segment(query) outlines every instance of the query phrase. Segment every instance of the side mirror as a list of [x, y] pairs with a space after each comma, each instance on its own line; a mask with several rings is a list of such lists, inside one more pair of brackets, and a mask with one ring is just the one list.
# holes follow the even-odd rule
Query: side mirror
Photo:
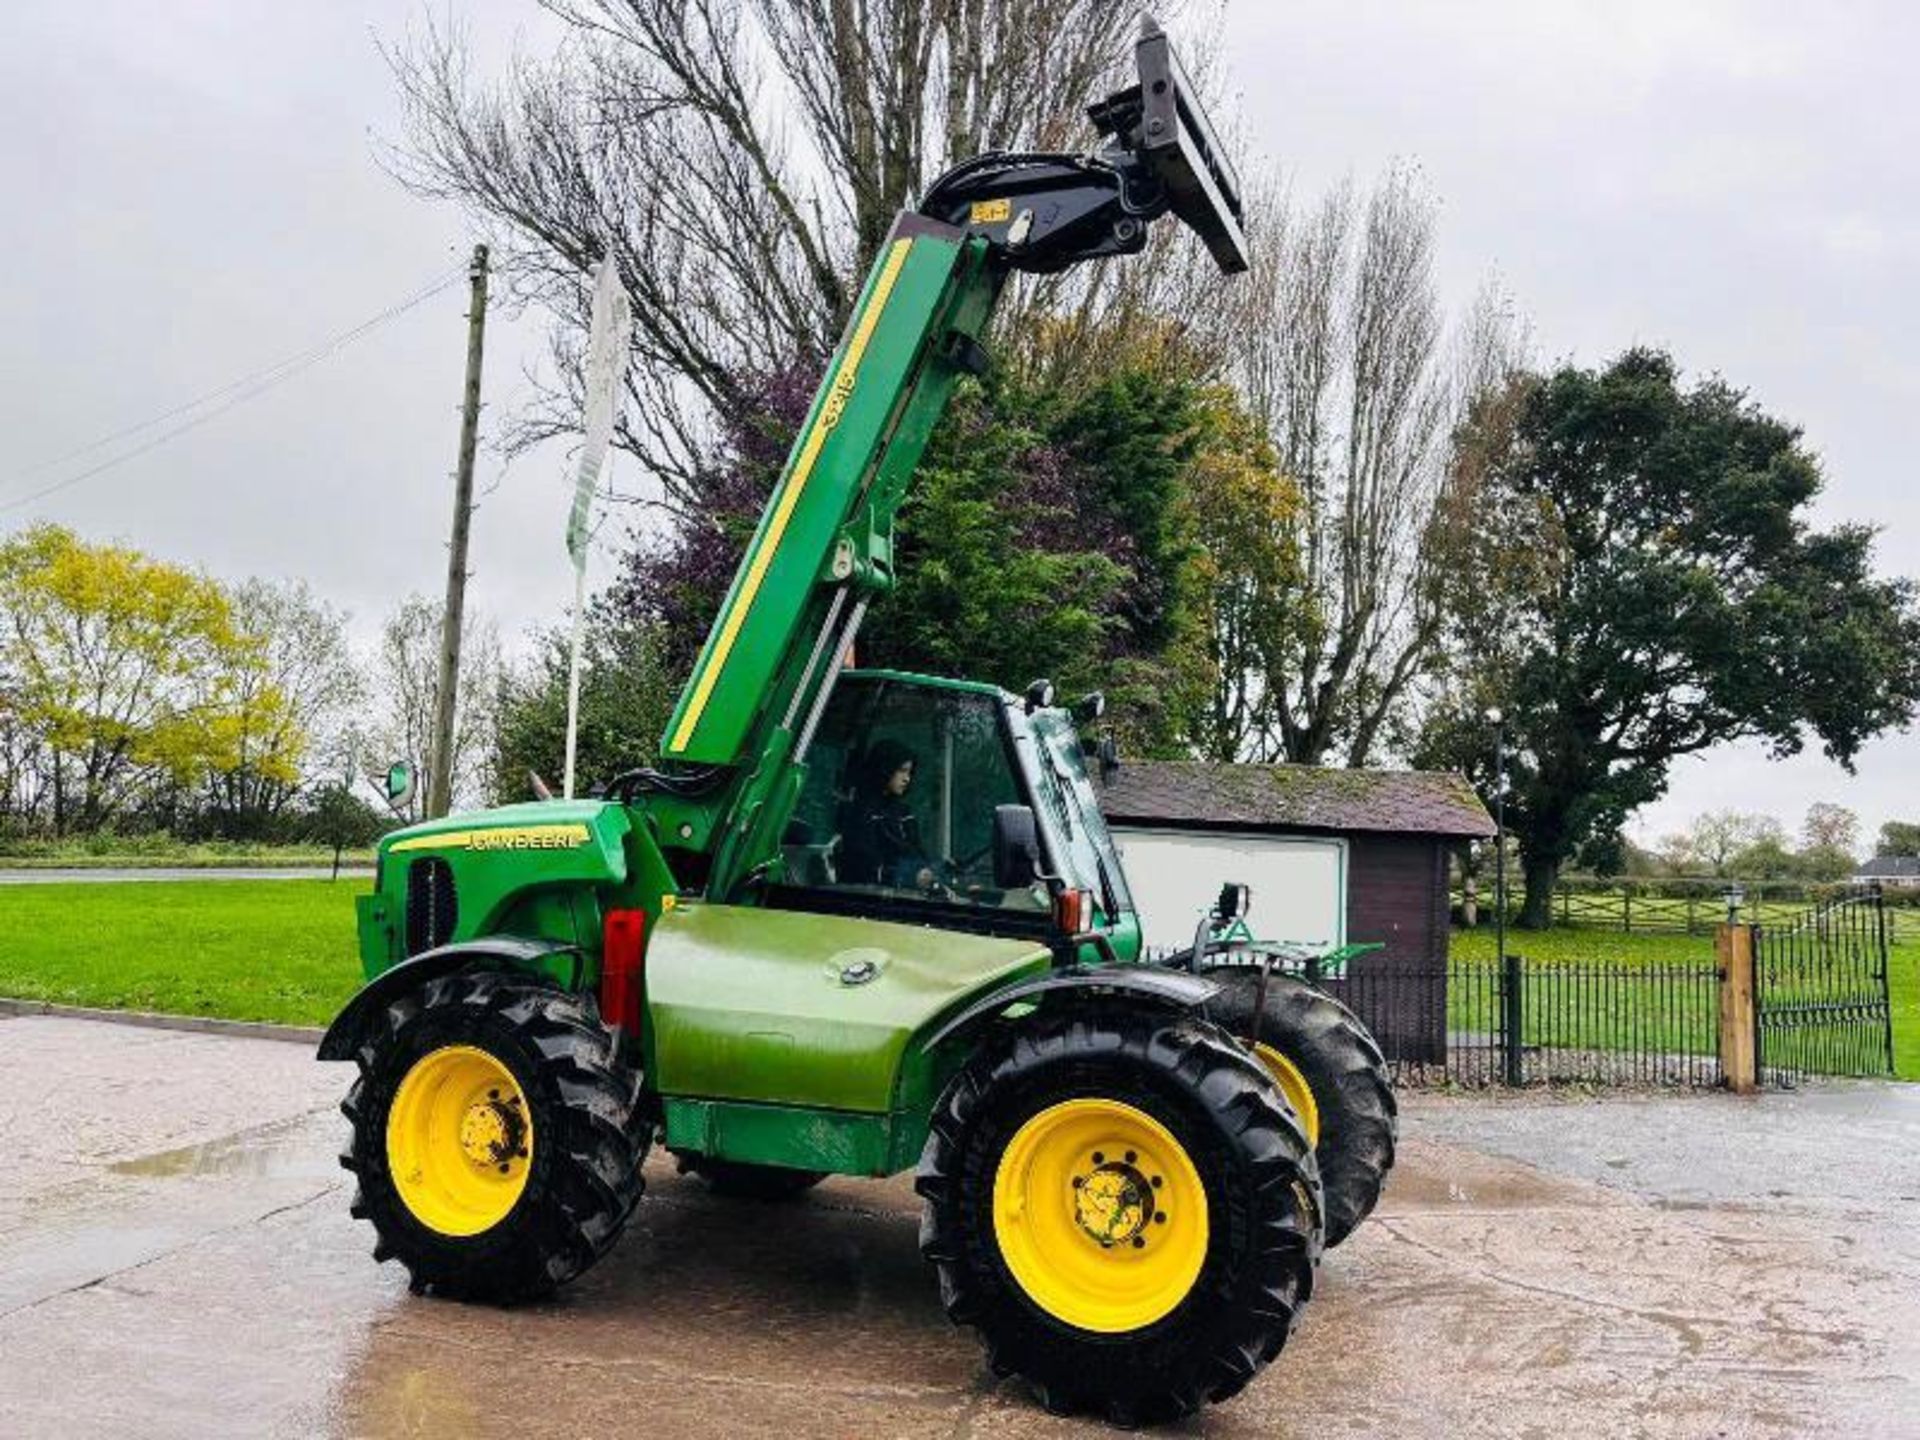
[[405, 760], [394, 762], [387, 768], [384, 779], [384, 794], [389, 805], [397, 809], [405, 805], [413, 796], [415, 785], [415, 775], [411, 765]]
[[1230, 921], [1245, 917], [1250, 907], [1250, 888], [1244, 884], [1230, 882], [1223, 885], [1215, 907], [1216, 913], [1222, 921]]
[[1024, 805], [1000, 805], [995, 808], [992, 837], [992, 866], [995, 885], [1004, 890], [1020, 889], [1033, 884], [1040, 872], [1040, 852], [1036, 819], [1032, 809]]

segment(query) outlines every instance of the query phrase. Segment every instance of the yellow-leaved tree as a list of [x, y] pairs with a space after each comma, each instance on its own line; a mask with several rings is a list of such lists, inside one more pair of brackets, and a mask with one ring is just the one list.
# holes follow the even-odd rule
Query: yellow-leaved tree
[[0, 675], [5, 675], [11, 723], [38, 742], [47, 828], [57, 835], [101, 829], [135, 808], [181, 793], [205, 776], [263, 760], [244, 743], [262, 729], [262, 718], [283, 704], [271, 687], [255, 683], [267, 660], [260, 642], [237, 625], [230, 598], [216, 580], [152, 558], [128, 547], [90, 544], [60, 526], [40, 525], [0, 541]]

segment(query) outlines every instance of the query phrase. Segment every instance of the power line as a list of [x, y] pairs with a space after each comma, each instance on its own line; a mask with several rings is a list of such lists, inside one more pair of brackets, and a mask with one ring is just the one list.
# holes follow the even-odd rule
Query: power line
[[372, 319], [288, 357], [249, 373], [153, 417], [127, 426], [63, 453], [38, 462], [17, 473], [16, 480], [60, 465], [197, 409], [319, 354], [331, 353], [333, 347], [358, 337], [360, 333], [388, 318], [398, 310], [445, 288], [464, 267], [454, 266], [429, 280], [420, 289]]
[[0, 514], [31, 504], [132, 460], [283, 384], [450, 287], [465, 274], [465, 264], [451, 268], [411, 294], [356, 325], [276, 363], [257, 370], [151, 418], [120, 429], [77, 448], [16, 473], [15, 482], [109, 446], [182, 416], [192, 417], [71, 476], [0, 505]]

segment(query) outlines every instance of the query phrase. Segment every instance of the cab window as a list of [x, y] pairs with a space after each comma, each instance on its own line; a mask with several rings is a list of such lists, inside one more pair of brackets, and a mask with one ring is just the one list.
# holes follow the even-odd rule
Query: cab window
[[1044, 885], [1003, 892], [993, 882], [991, 849], [995, 807], [1024, 802], [998, 701], [992, 695], [895, 682], [848, 679], [836, 687], [808, 756], [808, 774], [784, 843], [787, 884], [795, 887], [1043, 912], [1050, 906]]

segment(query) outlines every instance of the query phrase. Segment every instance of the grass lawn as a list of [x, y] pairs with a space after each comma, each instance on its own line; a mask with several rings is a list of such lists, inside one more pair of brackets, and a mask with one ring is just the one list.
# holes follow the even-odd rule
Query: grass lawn
[[324, 1026], [358, 987], [362, 976], [355, 948], [353, 897], [368, 887], [365, 879], [87, 883], [0, 886], [0, 995], [60, 1003]]
[[[1603, 929], [1560, 928], [1542, 932], [1508, 931], [1508, 948], [1535, 966], [1591, 964], [1656, 969], [1713, 964], [1713, 939], [1678, 935], [1627, 934]], [[1920, 936], [1889, 946], [1889, 963], [1896, 1073], [1903, 1079], [1920, 1080]], [[1490, 926], [1471, 931], [1456, 930], [1451, 937], [1450, 954], [1457, 959], [1493, 960], [1496, 938]], [[1455, 1027], [1491, 1026], [1491, 1014], [1476, 1014], [1475, 995], [1461, 996], [1462, 1014], [1450, 997], [1449, 1020]], [[1708, 1016], [1688, 1000], [1679, 1007], [1688, 1020], [1704, 1019]], [[1531, 1042], [1536, 1012], [1529, 1006], [1526, 1032]], [[1591, 1034], [1595, 1026], [1591, 1015], [1580, 1028], [1580, 1035]], [[1567, 1037], [1566, 1043], [1580, 1043], [1578, 1035]], [[1603, 996], [1595, 992], [1596, 1005]]]

